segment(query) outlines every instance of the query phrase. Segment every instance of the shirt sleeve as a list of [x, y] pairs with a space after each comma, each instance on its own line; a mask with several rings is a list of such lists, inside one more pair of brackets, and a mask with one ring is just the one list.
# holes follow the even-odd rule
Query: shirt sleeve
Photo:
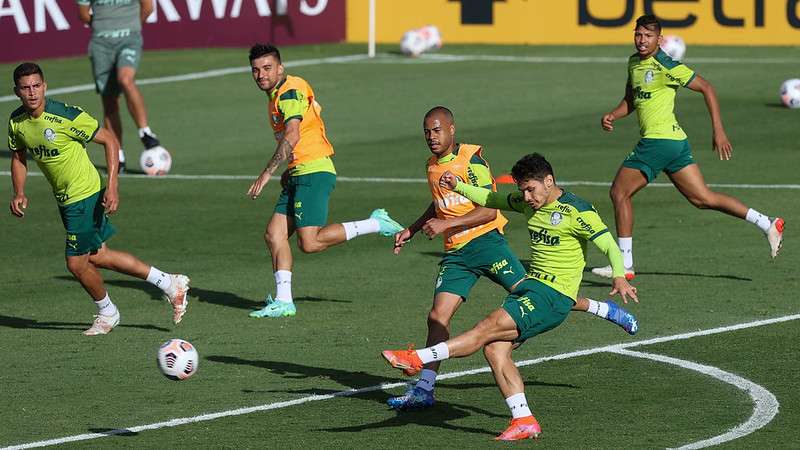
[[488, 189], [492, 189], [493, 181], [487, 162], [477, 153], [473, 155], [467, 168], [467, 173], [470, 185], [481, 187]]
[[456, 186], [455, 191], [475, 203], [486, 207], [508, 211], [522, 212], [524, 206], [524, 202], [520, 207], [516, 201], [512, 206], [512, 198], [516, 193], [505, 193], [493, 192], [492, 190], [476, 186], [459, 181]]
[[668, 84], [673, 85], [679, 85], [685, 87], [694, 79], [696, 75], [695, 71], [690, 68], [684, 64], [679, 64], [674, 67], [670, 69], [666, 72], [667, 79], [669, 80]]
[[590, 209], [578, 213], [573, 224], [573, 232], [579, 237], [592, 241], [604, 234], [608, 234], [609, 230], [598, 214], [595, 209]]
[[87, 143], [94, 139], [94, 137], [99, 129], [99, 124], [96, 119], [84, 111], [81, 111], [71, 122], [70, 127], [64, 127], [63, 132], [71, 138], [85, 145]]
[[308, 99], [300, 92], [295, 89], [291, 89], [280, 95], [277, 106], [284, 118], [284, 123], [286, 123], [290, 120], [294, 119], [298, 119], [302, 121], [304, 113], [308, 109], [309, 105]]
[[622, 254], [617, 244], [614, 240], [610, 233], [603, 233], [596, 236], [596, 239], [591, 241], [605, 254], [609, 261], [612, 268], [612, 276], [615, 278], [625, 276], [624, 263]]
[[19, 145], [16, 138], [16, 133], [11, 120], [9, 120], [8, 125], [8, 147], [10, 151], [18, 151], [22, 150]]

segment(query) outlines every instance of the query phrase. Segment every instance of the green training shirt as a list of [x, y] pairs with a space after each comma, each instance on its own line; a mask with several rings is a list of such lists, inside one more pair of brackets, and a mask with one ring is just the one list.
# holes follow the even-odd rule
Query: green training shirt
[[92, 11], [92, 19], [91, 23], [92, 35], [96, 37], [109, 38], [118, 38], [141, 32], [140, 4], [140, 0], [77, 0], [77, 5], [90, 6]]
[[8, 125], [8, 146], [11, 151], [28, 151], [51, 185], [56, 199], [59, 205], [67, 205], [84, 199], [99, 191], [101, 187], [101, 177], [89, 158], [86, 149], [86, 144], [93, 139], [99, 128], [98, 121], [78, 107], [47, 99], [43, 114], [37, 118], [32, 118], [22, 106], [12, 113]]
[[640, 134], [642, 138], [653, 138], [679, 140], [686, 139], [686, 135], [679, 125], [674, 113], [674, 107], [676, 92], [679, 87], [688, 85], [695, 77], [695, 72], [680, 62], [670, 58], [663, 50], [659, 49], [656, 54], [643, 60], [636, 53], [630, 57], [628, 63], [628, 82], [632, 90], [633, 104], [637, 112], [640, 128]]

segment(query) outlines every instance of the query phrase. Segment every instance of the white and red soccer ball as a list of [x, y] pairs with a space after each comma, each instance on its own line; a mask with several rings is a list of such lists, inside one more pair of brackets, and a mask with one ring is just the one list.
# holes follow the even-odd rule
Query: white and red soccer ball
[[441, 35], [437, 27], [429, 25], [420, 28], [407, 31], [402, 37], [400, 45], [401, 51], [404, 55], [415, 57], [420, 55], [425, 52], [435, 49], [441, 48], [442, 44], [442, 40]]
[[800, 79], [794, 78], [796, 79], [790, 79], [783, 82], [780, 90], [781, 100], [784, 105], [789, 108], [794, 109], [800, 108]]
[[663, 37], [661, 45], [661, 49], [669, 55], [673, 60], [677, 61], [681, 61], [685, 55], [686, 51], [686, 45], [683, 39], [676, 35], [667, 35]]
[[198, 353], [192, 344], [182, 339], [172, 339], [162, 344], [158, 351], [157, 358], [158, 365], [162, 373], [167, 377], [174, 380], [183, 380], [193, 375], [198, 370], [199, 357]]
[[170, 153], [163, 147], [157, 146], [143, 151], [140, 157], [140, 166], [142, 171], [146, 174], [152, 176], [164, 175], [168, 173], [171, 167], [172, 159]]

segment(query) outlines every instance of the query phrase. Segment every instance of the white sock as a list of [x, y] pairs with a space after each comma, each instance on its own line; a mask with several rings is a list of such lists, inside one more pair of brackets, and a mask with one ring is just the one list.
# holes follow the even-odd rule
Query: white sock
[[589, 305], [589, 309], [586, 311], [594, 315], [596, 315], [602, 318], [607, 318], [609, 307], [606, 302], [600, 302], [587, 298]]
[[112, 316], [117, 313], [117, 309], [115, 305], [111, 300], [107, 292], [105, 296], [102, 300], [95, 301], [96, 307], [97, 305], [99, 315], [108, 316]]
[[755, 210], [751, 208], [747, 210], [746, 219], [747, 221], [755, 225], [765, 233], [766, 233], [771, 225], [771, 222], [768, 216], [766, 216]]
[[629, 269], [633, 268], [632, 238], [633, 237], [618, 237], [618, 244], [623, 256], [623, 261], [625, 269]]
[[155, 136], [155, 135], [151, 130], [149, 126], [144, 126], [146, 127], [140, 128], [138, 130], [139, 138], [141, 138], [146, 134], [153, 136]]
[[288, 303], [292, 303], [293, 301], [291, 285], [292, 272], [287, 270], [279, 270], [274, 273], [276, 286], [276, 296], [275, 300]]
[[161, 271], [153, 266], [151, 266], [149, 273], [146, 280], [150, 283], [164, 291], [165, 291], [171, 286], [172, 280], [169, 274]]
[[506, 402], [511, 411], [512, 415], [514, 419], [523, 417], [532, 416], [532, 413], [528, 405], [524, 392], [522, 393], [515, 394], [505, 399]]
[[434, 389], [435, 381], [437, 374], [435, 371], [427, 369], [422, 369], [420, 376], [420, 378], [416, 384], [416, 386], [427, 391], [431, 391]]
[[118, 153], [119, 164], [120, 163], [125, 163], [125, 156], [124, 151], [120, 146]]
[[417, 354], [423, 364], [426, 364], [433, 361], [439, 361], [444, 360], [449, 358], [449, 350], [446, 343], [442, 342], [433, 346], [417, 350]]
[[380, 231], [380, 224], [377, 219], [370, 218], [365, 220], [341, 223], [345, 227], [346, 238], [348, 241], [358, 236], [372, 233], [376, 233]]

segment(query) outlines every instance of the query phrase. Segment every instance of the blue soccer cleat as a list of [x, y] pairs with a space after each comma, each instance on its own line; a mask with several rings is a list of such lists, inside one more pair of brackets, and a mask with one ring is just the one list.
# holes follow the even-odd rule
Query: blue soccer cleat
[[380, 228], [379, 233], [385, 237], [392, 237], [406, 228], [397, 222], [390, 217], [385, 209], [376, 209], [371, 213], [370, 218], [375, 219], [379, 222]]
[[435, 401], [433, 391], [428, 391], [421, 388], [412, 386], [408, 389], [404, 395], [390, 398], [387, 401], [387, 405], [391, 408], [397, 410], [407, 410], [428, 408], [434, 405]]
[[614, 323], [624, 329], [629, 335], [635, 335], [638, 330], [638, 322], [635, 316], [611, 300], [607, 300], [604, 302], [608, 305], [609, 309], [606, 319]]
[[286, 302], [275, 300], [273, 300], [271, 295], [268, 295], [265, 301], [266, 305], [261, 309], [250, 312], [249, 317], [260, 318], [269, 317], [273, 318], [280, 317], [288, 317], [296, 315], [296, 308], [293, 302]]

